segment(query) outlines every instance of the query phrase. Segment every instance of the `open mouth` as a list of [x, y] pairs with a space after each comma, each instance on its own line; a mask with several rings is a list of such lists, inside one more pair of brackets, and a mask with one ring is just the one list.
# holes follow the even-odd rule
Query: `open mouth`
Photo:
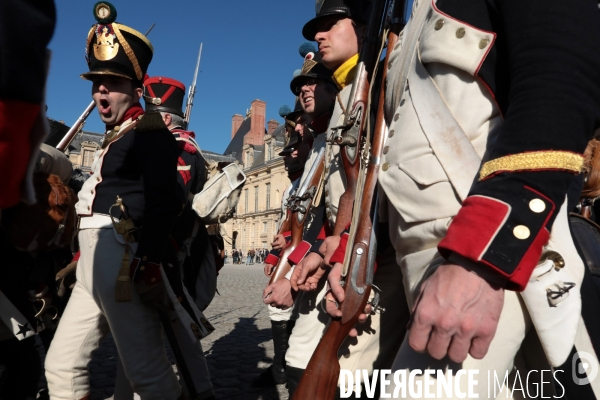
[[101, 114], [106, 115], [110, 114], [111, 108], [109, 102], [105, 99], [100, 99], [99, 106], [99, 112], [100, 110]]
[[309, 105], [312, 104], [313, 100], [314, 100], [313, 97], [306, 97], [302, 99], [304, 100], [303, 101], [305, 105]]

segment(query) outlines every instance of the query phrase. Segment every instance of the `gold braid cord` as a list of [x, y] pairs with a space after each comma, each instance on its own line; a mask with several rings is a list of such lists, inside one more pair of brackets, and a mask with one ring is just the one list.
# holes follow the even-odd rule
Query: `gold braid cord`
[[565, 151], [536, 151], [506, 156], [486, 162], [482, 167], [480, 171], [480, 181], [498, 172], [513, 172], [527, 170], [564, 170], [576, 173], [580, 173], [584, 163], [584, 159], [582, 155], [576, 153]]
[[112, 26], [117, 37], [125, 52], [132, 64], [134, 68], [136, 75], [137, 79], [140, 80], [143, 78], [142, 71], [140, 67], [137, 59], [133, 51], [126, 40], [121, 33], [119, 28], [119, 24], [113, 22]]
[[90, 45], [94, 35], [97, 25], [94, 25], [90, 30], [88, 34], [88, 37], [86, 43], [86, 54], [88, 54]]

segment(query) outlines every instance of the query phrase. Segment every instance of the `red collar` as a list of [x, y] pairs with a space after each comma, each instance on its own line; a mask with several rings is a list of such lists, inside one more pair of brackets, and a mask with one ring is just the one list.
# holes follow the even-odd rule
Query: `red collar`
[[331, 118], [332, 112], [326, 112], [326, 113], [318, 117], [311, 122], [311, 125], [316, 135], [326, 132], [327, 130], [330, 118]]
[[106, 131], [112, 129], [116, 126], [120, 125], [125, 121], [129, 119], [135, 120], [135, 119], [144, 114], [144, 110], [140, 104], [141, 103], [137, 103], [133, 105], [132, 105], [126, 112], [122, 119], [117, 124], [113, 125], [106, 125]]
[[[187, 131], [177, 128], [173, 128], [175, 129], [171, 129], [172, 133], [177, 133], [181, 137], [185, 139], [191, 138], [194, 139], [196, 134], [192, 131]], [[179, 147], [188, 153], [193, 154], [197, 153], [197, 149], [191, 144], [187, 142], [183, 141], [179, 141], [178, 143]]]

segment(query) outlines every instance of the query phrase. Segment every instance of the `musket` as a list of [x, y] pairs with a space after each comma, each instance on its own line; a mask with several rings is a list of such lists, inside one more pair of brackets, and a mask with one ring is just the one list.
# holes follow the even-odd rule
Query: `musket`
[[357, 188], [358, 175], [360, 167], [360, 150], [363, 139], [369, 112], [368, 106], [369, 102], [370, 83], [375, 66], [378, 61], [381, 23], [383, 19], [385, 7], [387, 0], [377, 0], [372, 3], [370, 16], [362, 43], [356, 68], [356, 73], [346, 108], [347, 112], [342, 125], [334, 128], [335, 132], [333, 139], [334, 145], [340, 145], [340, 155], [347, 183], [345, 192], [340, 196], [336, 221], [333, 231], [333, 235], [339, 235], [351, 221], [353, 205]]
[[[389, 33], [387, 39], [387, 54], [382, 70], [382, 77], [375, 126], [372, 138], [364, 150], [368, 150], [368, 162], [364, 162], [367, 157], [362, 157], [363, 161], [357, 179], [357, 186], [359, 190], [356, 195], [351, 224], [344, 262], [344, 283], [345, 297], [341, 306], [342, 318], [333, 318], [311, 358], [295, 392], [292, 400], [309, 399], [313, 398], [326, 400], [333, 399], [336, 393], [340, 370], [338, 351], [340, 346], [358, 320], [366, 305], [370, 294], [373, 279], [376, 250], [376, 241], [375, 236], [378, 204], [377, 193], [377, 182], [381, 156], [385, 139], [386, 125], [384, 116], [385, 80], [389, 56], [397, 41], [399, 32], [403, 26], [404, 1], [394, 1], [389, 22]], [[373, 306], [377, 310], [377, 300], [373, 299]], [[364, 107], [363, 112], [369, 111]], [[383, 4], [383, 0], [377, 0]]]
[[[64, 152], [68, 147], [76, 135], [82, 130], [86, 120], [89, 115], [94, 109], [96, 106], [93, 100], [91, 102], [80, 116], [64, 136], [61, 140], [56, 147], [59, 150]], [[148, 30], [145, 35], [146, 37], [151, 31], [155, 27], [155, 22]]]
[[324, 168], [324, 160], [325, 148], [323, 147], [319, 151], [311, 167], [302, 184], [294, 194], [290, 196], [289, 209], [291, 213], [290, 219], [291, 241], [281, 252], [279, 261], [272, 274], [269, 284], [273, 283], [283, 278], [292, 267], [287, 260], [303, 239], [303, 234], [306, 217], [312, 205], [317, 192]]
[[202, 51], [202, 42], [200, 46], [194, 75], [192, 83], [189, 88], [184, 120], [185, 124], [184, 130], [188, 128], [191, 115], [191, 111], [193, 106], [193, 101], [196, 90], [196, 85], [199, 69]]

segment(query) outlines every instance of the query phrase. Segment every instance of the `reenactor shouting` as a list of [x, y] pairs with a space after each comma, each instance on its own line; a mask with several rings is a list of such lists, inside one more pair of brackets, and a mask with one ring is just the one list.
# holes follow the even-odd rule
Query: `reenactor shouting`
[[[79, 243], [81, 254], [78, 264], [76, 284], [46, 359], [46, 373], [51, 399], [88, 399], [90, 394], [88, 365], [92, 354], [107, 333], [112, 333], [128, 379], [136, 392], [144, 399], [179, 399], [183, 392], [165, 353], [161, 324], [154, 304], [164, 302], [169, 290], [161, 265], [161, 259], [172, 225], [185, 204], [177, 186], [177, 163], [179, 152], [174, 136], [165, 125], [159, 112], [146, 114], [139, 103], [145, 74], [153, 55], [153, 48], [149, 40], [137, 30], [116, 22], [116, 9], [109, 2], [97, 2], [93, 9], [97, 22], [87, 34], [86, 53], [89, 69], [82, 77], [92, 81], [92, 96], [106, 129], [104, 141], [92, 165], [92, 175], [83, 185], [76, 208], [79, 219]], [[119, 232], [113, 226], [114, 219], [120, 221], [131, 221], [134, 226]], [[117, 196], [122, 200], [123, 207], [113, 207]]]

